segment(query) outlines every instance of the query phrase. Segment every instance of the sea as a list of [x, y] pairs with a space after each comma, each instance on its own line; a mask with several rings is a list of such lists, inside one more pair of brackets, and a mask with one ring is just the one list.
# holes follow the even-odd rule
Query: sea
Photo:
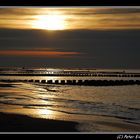
[[[37, 118], [51, 119], [58, 120], [70, 121], [79, 122], [76, 129], [81, 132], [129, 132], [133, 131], [140, 132], [140, 85], [102, 86], [95, 86], [73, 85], [49, 84], [45, 83], [25, 82], [5, 82], [0, 82], [0, 112], [20, 114], [26, 115]], [[140, 80], [140, 77], [109, 77], [79, 76], [17, 76], [5, 76], [1, 75], [0, 80], [11, 79], [31, 79], [38, 80], [36, 79], [45, 80], [78, 80], [85, 79], [83, 80], [96, 79], [102, 80], [107, 79], [112, 80], [121, 79]]]

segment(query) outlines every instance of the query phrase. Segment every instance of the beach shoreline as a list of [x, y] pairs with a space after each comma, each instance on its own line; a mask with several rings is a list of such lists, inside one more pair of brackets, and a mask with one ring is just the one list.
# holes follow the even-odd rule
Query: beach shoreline
[[[60, 86], [39, 85], [28, 84], [22, 83], [0, 83], [1, 90], [0, 95], [0, 108], [0, 133], [7, 132], [9, 133], [14, 132], [24, 132], [30, 133], [34, 132], [57, 133], [69, 132], [73, 133], [76, 132], [85, 133], [92, 132], [90, 133], [107, 132], [139, 132], [140, 130], [139, 117], [138, 119], [139, 111], [139, 86], [127, 86], [127, 90], [125, 89], [126, 87], [101, 87], [103, 88], [97, 87], [92, 88], [86, 87], [74, 87]], [[135, 101], [136, 104], [128, 104], [128, 100], [130, 102]], [[77, 112], [72, 110], [73, 108], [78, 110]], [[95, 91], [99, 91], [97, 95]], [[129, 90], [131, 94], [127, 94]], [[88, 97], [86, 101], [84, 97]], [[129, 97], [126, 100], [126, 96]], [[113, 97], [114, 99], [113, 103], [112, 101]], [[135, 95], [135, 98], [132, 96]], [[58, 105], [58, 108], [55, 106]], [[103, 111], [106, 110], [106, 113]], [[122, 97], [122, 93], [124, 94]]]

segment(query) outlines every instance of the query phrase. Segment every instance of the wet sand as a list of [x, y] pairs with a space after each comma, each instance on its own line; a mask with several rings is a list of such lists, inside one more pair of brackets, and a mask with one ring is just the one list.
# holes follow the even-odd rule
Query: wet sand
[[6, 113], [0, 113], [0, 132], [77, 132], [76, 127], [77, 124], [78, 126], [78, 123], [69, 121], [67, 121], [52, 120], [46, 119], [34, 118], [24, 115], [10, 114]]

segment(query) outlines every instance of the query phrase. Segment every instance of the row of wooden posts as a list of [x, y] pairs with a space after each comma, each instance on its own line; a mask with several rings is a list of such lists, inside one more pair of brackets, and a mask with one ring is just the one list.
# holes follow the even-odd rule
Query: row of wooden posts
[[28, 80], [0, 80], [2, 82], [24, 82], [35, 83], [39, 83], [54, 84], [69, 85], [81, 85], [96, 86], [104, 86], [119, 85], [133, 85], [135, 84], [140, 85], [140, 80], [36, 80], [30, 79]]

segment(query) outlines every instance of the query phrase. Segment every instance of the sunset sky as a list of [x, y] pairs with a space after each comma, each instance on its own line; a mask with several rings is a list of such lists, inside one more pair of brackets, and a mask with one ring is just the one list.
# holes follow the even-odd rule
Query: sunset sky
[[103, 7], [101, 8], [93, 7], [87, 8], [89, 7], [82, 8], [78, 7], [72, 8], [66, 8], [62, 7], [56, 8], [48, 7], [40, 8], [42, 7], [19, 8], [12, 8], [0, 8], [0, 59], [1, 61], [0, 66], [26, 66], [49, 67], [77, 67], [100, 68], [140, 68], [139, 59], [140, 61], [140, 8], [107, 8]]

